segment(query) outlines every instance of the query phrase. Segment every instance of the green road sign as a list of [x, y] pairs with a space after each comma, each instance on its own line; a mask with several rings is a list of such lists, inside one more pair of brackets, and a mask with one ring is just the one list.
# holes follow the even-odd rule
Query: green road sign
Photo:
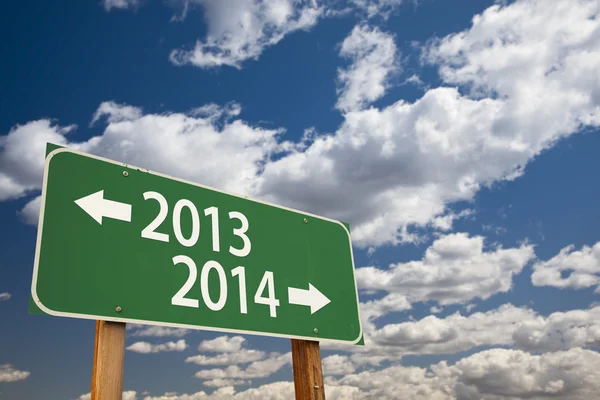
[[358, 343], [362, 335], [349, 230], [340, 222], [230, 194], [189, 182], [64, 148], [58, 148], [47, 154], [32, 287], [32, 301], [45, 313], [58, 316], [128, 322], [304, 339]]

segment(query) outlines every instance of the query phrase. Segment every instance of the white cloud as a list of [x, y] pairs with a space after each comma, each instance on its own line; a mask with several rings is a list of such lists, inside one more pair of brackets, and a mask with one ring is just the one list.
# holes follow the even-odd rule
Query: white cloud
[[466, 399], [479, 399], [483, 396], [496, 396], [504, 398], [569, 399], [587, 399], [596, 397], [600, 391], [600, 371], [594, 365], [600, 365], [600, 353], [588, 350], [576, 348], [566, 351], [537, 355], [532, 355], [518, 350], [496, 349], [481, 352], [461, 360], [449, 369], [457, 375], [456, 390], [457, 398]]
[[[239, 114], [239, 108], [229, 106], [223, 109], [212, 107], [212, 112], [197, 116], [178, 113], [141, 115], [127, 106], [103, 103], [99, 108], [99, 114], [106, 115], [108, 124], [103, 133], [84, 142], [70, 142], [66, 136], [74, 127], [62, 127], [54, 125], [48, 120], [35, 121], [15, 127], [5, 136], [0, 136], [0, 201], [13, 199], [41, 189], [46, 142], [66, 146], [145, 168], [241, 194], [249, 192], [263, 164], [271, 154], [283, 150], [288, 142], [278, 142], [276, 137], [282, 130], [267, 130], [253, 127], [240, 120], [230, 121], [231, 117]], [[40, 199], [36, 198], [22, 210], [21, 215], [28, 221], [37, 222]], [[236, 168], [222, 168], [225, 164]]]
[[[430, 227], [435, 218], [446, 215], [448, 204], [472, 199], [479, 189], [494, 182], [518, 177], [530, 161], [557, 141], [587, 126], [598, 126], [600, 111], [600, 45], [596, 2], [589, 0], [558, 0], [551, 2], [522, 0], [506, 5], [496, 4], [474, 19], [471, 28], [433, 42], [426, 49], [424, 60], [439, 65], [444, 83], [459, 86], [431, 88], [416, 102], [399, 101], [382, 109], [373, 108], [345, 113], [343, 125], [334, 134], [317, 136], [301, 146], [281, 145], [276, 136], [278, 132], [254, 128], [238, 120], [225, 123], [222, 128], [207, 119], [178, 113], [165, 115], [147, 114], [138, 119], [109, 123], [103, 135], [79, 145], [84, 149], [140, 166], [348, 222], [353, 226], [353, 242], [360, 247], [416, 241], [420, 236], [410, 229]], [[68, 140], [58, 128], [43, 120], [17, 127], [0, 141], [0, 199], [9, 199], [39, 189], [43, 157], [43, 133], [64, 143]], [[235, 9], [230, 23], [234, 24], [245, 14], [252, 22], [252, 2]], [[226, 21], [225, 2], [213, 2], [210, 7]], [[270, 154], [284, 148], [292, 152], [274, 161], [268, 160]], [[221, 22], [214, 32], [225, 32], [229, 23]], [[28, 147], [33, 143], [42, 149], [38, 152]], [[237, 168], [221, 168], [233, 164]]]
[[426, 251], [422, 260], [396, 264], [385, 270], [372, 267], [357, 268], [356, 277], [360, 289], [383, 290], [394, 293], [402, 293], [411, 302], [415, 302], [435, 300], [442, 305], [467, 302], [475, 298], [486, 299], [499, 292], [507, 292], [512, 286], [512, 279], [534, 256], [533, 246], [524, 244], [517, 248], [504, 249], [500, 247], [484, 251], [484, 237], [479, 236], [469, 237], [466, 233], [447, 234], [436, 240]]
[[430, 399], [435, 400], [452, 399], [452, 386], [453, 380], [451, 376], [445, 376], [439, 377], [424, 368], [414, 367], [406, 367], [398, 365], [375, 371], [364, 371], [360, 373], [348, 375], [340, 379], [328, 379], [324, 387], [338, 386], [353, 387], [358, 390], [351, 399], [377, 399], [384, 400], [399, 399], [423, 400]]
[[[101, 103], [101, 104], [96, 111], [93, 116], [90, 126], [92, 126], [103, 117], [106, 116], [109, 123], [117, 123], [119, 122], [136, 120], [141, 118], [143, 114], [141, 108], [130, 106], [123, 104], [118, 104], [113, 101], [110, 101]], [[218, 107], [215, 112], [219, 111]]]
[[[179, 395], [175, 393], [166, 393], [161, 396], [147, 396], [142, 399], [144, 400], [195, 400], [220, 399], [215, 396], [212, 397], [208, 395], [203, 391], [192, 394], [185, 394]], [[231, 389], [227, 388], [225, 389], [229, 391]], [[223, 397], [220, 398], [223, 399]]]
[[345, 375], [353, 373], [355, 370], [355, 366], [351, 359], [347, 356], [339, 355], [335, 354], [322, 359], [323, 373], [325, 375]]
[[448, 231], [452, 229], [453, 223], [457, 219], [471, 216], [474, 212], [472, 211], [474, 210], [466, 209], [458, 213], [453, 212], [451, 211], [443, 215], [438, 216], [432, 219], [431, 226], [435, 229], [442, 231]]
[[214, 356], [198, 355], [189, 357], [184, 361], [187, 363], [194, 363], [198, 365], [234, 365], [258, 361], [264, 358], [266, 354], [265, 352], [258, 350], [239, 349], [241, 350], [219, 354]]
[[145, 397], [144, 400], [227, 400], [231, 399], [238, 400], [288, 400], [294, 398], [294, 390], [293, 383], [289, 382], [276, 382], [263, 385], [257, 388], [252, 388], [242, 392], [237, 393], [233, 387], [224, 387], [208, 395], [203, 391], [192, 394], [170, 395], [166, 394], [162, 396], [154, 397]]
[[431, 308], [430, 306], [430, 313], [434, 314], [438, 314], [443, 311], [443, 307], [432, 306]]
[[[560, 288], [569, 288], [578, 289], [596, 286], [600, 283], [600, 241], [591, 247], [585, 245], [579, 250], [575, 250], [575, 246], [571, 245], [564, 248], [555, 256], [549, 260], [537, 262], [534, 266], [534, 270], [531, 277], [533, 285], [538, 286], [552, 286]], [[562, 272], [567, 272], [567, 276], [563, 277]]]
[[386, 19], [402, 4], [406, 2], [406, 0], [352, 0], [352, 3], [360, 10], [364, 11], [369, 19], [376, 16], [380, 16]]
[[451, 354], [486, 345], [493, 346], [513, 344], [513, 334], [524, 321], [533, 321], [536, 317], [534, 312], [528, 309], [518, 308], [511, 305], [504, 305], [499, 308], [483, 313], [476, 313], [469, 316], [464, 316], [457, 312], [445, 318], [439, 318], [435, 316], [428, 316], [420, 320], [385, 325], [369, 335], [369, 344], [382, 347], [379, 352], [394, 352], [395, 356], [407, 354]]
[[217, 120], [222, 118], [226, 120], [239, 116], [241, 113], [241, 105], [235, 102], [231, 102], [223, 106], [213, 103], [206, 104], [202, 106], [194, 108], [191, 110], [190, 114], [197, 117], [209, 118], [211, 120]]
[[149, 326], [137, 330], [133, 332], [132, 336], [143, 337], [182, 337], [186, 335], [190, 332], [188, 329], [178, 328], [172, 328], [160, 326]]
[[76, 126], [58, 127], [49, 120], [39, 120], [30, 122], [24, 125], [18, 125], [11, 129], [8, 134], [0, 137], [0, 201], [18, 198], [31, 191], [39, 190], [44, 166], [44, 158], [46, 142], [62, 145], [67, 143], [66, 135], [73, 130]]
[[349, 352], [350, 361], [356, 366], [367, 365], [378, 366], [383, 360], [396, 361], [406, 355], [431, 354], [453, 354], [478, 348], [484, 346], [509, 346], [531, 352], [542, 352], [564, 350], [576, 347], [596, 347], [600, 345], [600, 307], [594, 307], [587, 310], [574, 310], [566, 312], [557, 312], [547, 316], [542, 316], [527, 308], [505, 304], [496, 309], [464, 316], [459, 311], [444, 318], [431, 315], [419, 320], [387, 324], [376, 328], [373, 317], [364, 331], [366, 347], [341, 345], [323, 344], [323, 348]]
[[341, 385], [358, 388], [361, 392], [355, 392], [355, 399], [437, 399], [457, 399], [472, 400], [485, 398], [491, 400], [526, 398], [547, 399], [586, 399], [595, 397], [600, 390], [600, 374], [595, 366], [600, 362], [600, 353], [576, 348], [566, 351], [538, 355], [534, 355], [518, 350], [494, 349], [483, 351], [462, 359], [451, 367], [444, 361], [426, 368], [395, 366], [376, 371], [366, 371], [356, 374], [348, 375], [340, 379], [328, 379], [325, 385]]
[[247, 340], [240, 336], [235, 336], [231, 337], [227, 336], [221, 336], [214, 339], [201, 342], [198, 348], [199, 351], [207, 352], [224, 353], [230, 353], [240, 351], [244, 342]]
[[557, 312], [545, 317], [541, 316], [526, 308], [518, 308], [511, 305], [504, 305], [499, 308], [483, 313], [479, 312], [466, 316], [456, 313], [443, 319], [431, 315], [419, 321], [385, 325], [370, 336], [375, 343], [387, 346], [398, 347], [403, 354], [450, 354], [486, 345], [490, 346], [509, 345], [529, 351], [551, 351], [568, 349], [574, 347], [600, 346], [600, 307], [595, 307], [588, 310], [576, 310], [565, 312]]
[[223, 379], [241, 379], [264, 378], [269, 376], [276, 372], [286, 365], [291, 364], [291, 353], [282, 354], [276, 353], [271, 353], [269, 357], [263, 360], [253, 362], [245, 368], [241, 368], [236, 365], [232, 365], [224, 369], [217, 368], [198, 371], [195, 375], [197, 378], [206, 380]]
[[[137, 400], [137, 392], [135, 391], [124, 391], [122, 395], [122, 400]], [[80, 396], [75, 400], [91, 400], [91, 393], [87, 393]]]
[[175, 342], [169, 342], [158, 344], [153, 344], [146, 342], [137, 342], [127, 347], [126, 349], [137, 353], [141, 353], [145, 354], [154, 353], [174, 351], [180, 352], [183, 351], [188, 347], [184, 339], [182, 339]]
[[23, 222], [30, 225], [37, 225], [39, 221], [41, 202], [41, 196], [37, 196], [28, 202], [18, 214]]
[[375, 330], [375, 326], [374, 321], [382, 316], [392, 312], [398, 312], [408, 310], [412, 308], [410, 303], [405, 296], [396, 293], [392, 293], [380, 299], [367, 301], [367, 302], [360, 303], [360, 314], [362, 322], [363, 332], [366, 334]]
[[[326, 398], [332, 400], [448, 400], [452, 399], [471, 400], [480, 399], [495, 400], [524, 398], [569, 400], [581, 400], [595, 398], [600, 391], [600, 372], [596, 366], [600, 363], [600, 353], [594, 351], [574, 348], [564, 351], [535, 355], [520, 350], [498, 349], [486, 350], [461, 359], [452, 366], [443, 361], [425, 368], [396, 365], [381, 369], [349, 374], [338, 379], [331, 377], [326, 378], [325, 386]], [[294, 397], [294, 387], [292, 382], [275, 382], [238, 392], [232, 386], [224, 387], [210, 394], [203, 392], [188, 394], [167, 393], [157, 397], [146, 396], [143, 400], [219, 400], [224, 399], [247, 400], [286, 400]]]
[[322, 12], [322, 8], [318, 6], [316, 0], [181, 0], [187, 5], [191, 3], [197, 3], [203, 6], [205, 20], [208, 26], [208, 31], [205, 39], [197, 42], [192, 49], [178, 49], [173, 51], [170, 56], [172, 62], [179, 65], [190, 64], [205, 68], [219, 67], [225, 65], [240, 68], [243, 62], [247, 60], [256, 60], [266, 48], [276, 44], [287, 35], [295, 31], [308, 29], [315, 25]]
[[[559, 134], [576, 128], [578, 123], [597, 123], [596, 82], [599, 44], [597, 40], [600, 22], [595, 18], [600, 10], [595, 0], [557, 0], [550, 3], [538, 0], [521, 0], [507, 5], [495, 4], [473, 18], [473, 26], [467, 31], [453, 34], [433, 43], [425, 57], [430, 61], [441, 64], [440, 73], [445, 82], [469, 85], [474, 93], [479, 95], [496, 94], [499, 98], [508, 97], [507, 106], [528, 105], [521, 112], [523, 117], [510, 121], [498, 121], [510, 126], [497, 126], [497, 134], [510, 129], [517, 129], [524, 134], [523, 129], [531, 126], [520, 123], [534, 123], [543, 130], [540, 139], [547, 139], [549, 133]], [[546, 123], [539, 117], [531, 114], [543, 105], [552, 109], [545, 111], [544, 116], [550, 116], [554, 110], [562, 110]], [[559, 123], [555, 133], [548, 129], [550, 123]], [[550, 94], [559, 94], [556, 99], [547, 99]]]
[[336, 107], [343, 111], [359, 110], [384, 95], [389, 79], [395, 73], [400, 71], [397, 61], [397, 49], [392, 35], [381, 31], [375, 27], [357, 25], [343, 42], [340, 51], [341, 56], [352, 60], [352, 64], [346, 69], [338, 69], [338, 79], [340, 86], [337, 91], [339, 96]]
[[[293, 382], [272, 382], [274, 383], [265, 384], [255, 388], [251, 388], [237, 393], [233, 387], [224, 387], [208, 395], [203, 391], [192, 394], [166, 394], [156, 397], [145, 397], [144, 400], [222, 400], [226, 399], [243, 400], [287, 400], [295, 398]], [[333, 400], [349, 400], [357, 398], [351, 396], [360, 390], [355, 387], [325, 385], [326, 398]]]
[[249, 389], [243, 392], [237, 393], [233, 398], [236, 400], [288, 400], [294, 398], [294, 387], [292, 382], [276, 382], [268, 384], [255, 388]]
[[600, 307], [596, 306], [586, 310], [574, 310], [566, 312], [557, 312], [553, 313], [547, 317], [537, 317], [533, 319], [523, 321], [514, 332], [512, 336], [515, 346], [530, 351], [538, 351], [561, 350], [576, 347], [585, 347], [600, 346]]
[[102, 3], [104, 7], [107, 12], [114, 8], [115, 9], [123, 9], [134, 8], [140, 5], [140, 0], [102, 0]]
[[414, 74], [404, 80], [403, 85], [410, 84], [411, 84], [417, 87], [425, 87], [427, 86], [419, 76], [415, 74]]
[[599, 121], [600, 89], [600, 42], [597, 38], [600, 19], [595, 17], [598, 3], [588, 0], [561, 0], [556, 2], [518, 1], [506, 6], [496, 4], [474, 19], [471, 29], [435, 41], [427, 48], [425, 60], [440, 65], [440, 73], [445, 83], [460, 86], [432, 88], [414, 103], [400, 101], [382, 109], [371, 109], [346, 113], [344, 122], [335, 134], [317, 137], [309, 148], [268, 164], [261, 178], [260, 193], [284, 204], [351, 222], [354, 242], [361, 247], [415, 240], [407, 229], [412, 226], [424, 227], [436, 217], [445, 214], [447, 204], [461, 200], [471, 200], [481, 187], [500, 180], [513, 179], [522, 174], [526, 164], [558, 140], [580, 130], [584, 126], [597, 126]]
[[0, 382], [13, 382], [23, 380], [28, 378], [31, 372], [26, 371], [22, 371], [15, 369], [9, 364], [0, 364]]
[[248, 382], [243, 380], [221, 379], [211, 379], [213, 380], [208, 380], [203, 382], [204, 385], [211, 387], [228, 387], [239, 386], [247, 384]]
[[10, 293], [6, 292], [2, 293], [0, 293], [0, 302], [5, 301], [7, 301], [11, 299], [12, 295]]

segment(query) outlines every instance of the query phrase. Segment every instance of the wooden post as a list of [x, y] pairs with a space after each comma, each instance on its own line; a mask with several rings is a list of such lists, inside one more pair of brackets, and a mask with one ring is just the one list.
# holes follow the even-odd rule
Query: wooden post
[[292, 356], [295, 392], [296, 400], [325, 400], [325, 395], [322, 371], [319, 342], [292, 339]]
[[125, 323], [103, 321], [96, 321], [96, 328], [93, 371], [91, 389], [91, 400], [121, 400], [123, 389], [124, 357], [125, 347], [126, 325]]

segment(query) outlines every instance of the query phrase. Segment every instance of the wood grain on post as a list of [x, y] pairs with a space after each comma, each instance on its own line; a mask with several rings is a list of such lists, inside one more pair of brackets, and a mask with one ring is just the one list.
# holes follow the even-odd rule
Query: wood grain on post
[[103, 321], [96, 321], [96, 329], [93, 372], [91, 388], [91, 400], [121, 400], [123, 389], [124, 357], [125, 347], [126, 325], [125, 323]]
[[296, 400], [325, 400], [325, 395], [322, 371], [319, 342], [292, 339], [292, 351], [295, 394]]

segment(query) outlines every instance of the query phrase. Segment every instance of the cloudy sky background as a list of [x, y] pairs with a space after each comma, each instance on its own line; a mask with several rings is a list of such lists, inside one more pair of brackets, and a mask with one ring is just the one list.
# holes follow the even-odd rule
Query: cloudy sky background
[[[600, 100], [600, 4], [593, 0], [444, 1], [438, 0], [138, 0], [68, 1], [59, 5], [32, 0], [10, 5], [0, 24], [2, 36], [0, 135], [0, 399], [88, 399], [93, 353], [94, 322], [27, 314], [46, 141], [231, 191], [351, 223], [366, 347], [321, 345], [328, 399], [586, 399], [600, 395], [600, 242], [598, 197]], [[290, 399], [293, 395], [289, 340], [130, 325], [128, 329], [124, 399]]]

